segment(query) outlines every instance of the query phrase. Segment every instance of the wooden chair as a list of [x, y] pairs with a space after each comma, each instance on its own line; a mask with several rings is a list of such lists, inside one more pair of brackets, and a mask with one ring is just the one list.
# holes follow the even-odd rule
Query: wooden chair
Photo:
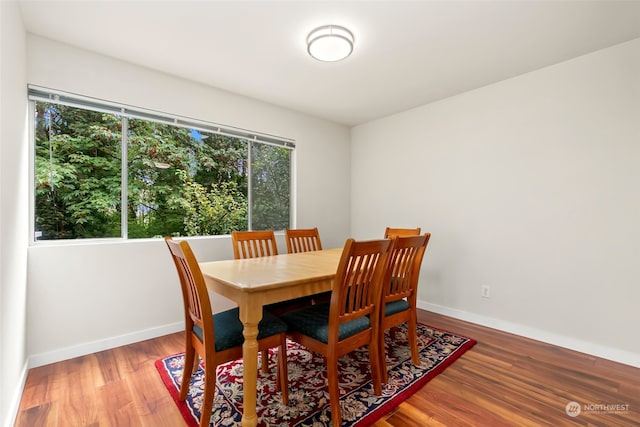
[[[171, 253], [180, 281], [185, 309], [185, 361], [179, 396], [181, 402], [186, 399], [190, 384], [191, 374], [197, 370], [198, 354], [204, 361], [205, 370], [204, 379], [204, 390], [199, 427], [209, 426], [215, 390], [217, 366], [223, 363], [242, 358], [243, 326], [239, 318], [238, 307], [213, 315], [206, 284], [195, 256], [187, 241], [174, 241], [168, 236], [165, 240]], [[265, 311], [259, 324], [258, 345], [260, 351], [267, 352], [269, 348], [278, 347], [278, 363], [277, 382], [282, 394], [282, 403], [288, 404], [288, 385], [286, 351], [286, 324], [276, 317]]]
[[288, 253], [296, 253], [313, 251], [322, 250], [322, 245], [318, 230], [316, 227], [311, 229], [285, 229], [285, 237]]
[[395, 228], [387, 227], [385, 231], [384, 238], [390, 238], [394, 236], [402, 237], [407, 236], [421, 235], [421, 227], [413, 228]]
[[234, 259], [243, 259], [267, 256], [278, 255], [278, 250], [275, 235], [273, 230], [266, 230], [262, 231], [232, 231], [231, 236], [233, 245]]
[[[285, 237], [288, 253], [297, 253], [322, 250], [322, 245], [318, 229], [313, 227], [312, 229], [285, 229]], [[295, 300], [302, 306], [320, 302], [329, 302], [331, 295], [331, 291], [327, 291], [310, 297], [305, 297]]]
[[416, 305], [418, 280], [422, 262], [430, 236], [430, 232], [423, 235], [403, 237], [393, 237], [394, 244], [389, 257], [389, 266], [381, 294], [382, 298], [380, 318], [381, 326], [379, 330], [383, 370], [382, 377], [385, 384], [388, 380], [388, 373], [386, 367], [384, 336], [386, 330], [406, 322], [408, 323], [407, 335], [411, 352], [412, 363], [416, 366], [420, 363], [417, 344], [417, 316]]
[[345, 244], [332, 288], [331, 303], [320, 303], [285, 314], [281, 317], [288, 325], [288, 336], [312, 351], [324, 355], [327, 365], [328, 384], [333, 426], [341, 426], [340, 396], [338, 382], [338, 358], [343, 355], [363, 346], [368, 346], [374, 392], [381, 395], [381, 372], [378, 335], [381, 291], [382, 282], [385, 278], [389, 253], [393, 241], [387, 239], [381, 240], [357, 242], [349, 238]]

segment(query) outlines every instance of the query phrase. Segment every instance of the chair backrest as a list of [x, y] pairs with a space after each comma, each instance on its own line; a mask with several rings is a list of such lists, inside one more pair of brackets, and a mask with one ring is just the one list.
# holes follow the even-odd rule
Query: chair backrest
[[347, 239], [341, 257], [332, 289], [329, 323], [329, 342], [337, 342], [339, 324], [354, 320], [369, 315], [371, 325], [377, 325], [379, 315], [378, 311], [381, 295], [381, 287], [386, 275], [389, 252], [393, 241], [388, 239], [356, 242], [352, 239]]
[[384, 238], [390, 238], [394, 236], [402, 237], [407, 236], [413, 236], [421, 234], [421, 227], [413, 228], [395, 228], [387, 227], [385, 231]]
[[170, 251], [179, 276], [182, 289], [186, 313], [185, 317], [186, 327], [186, 331], [192, 331], [194, 325], [198, 326], [202, 331], [204, 342], [214, 342], [214, 329], [211, 306], [209, 296], [204, 279], [196, 258], [187, 241], [175, 241], [169, 237], [164, 239]]
[[273, 230], [266, 230], [262, 231], [233, 231], [231, 235], [235, 260], [236, 259], [254, 258], [274, 255], [278, 255], [277, 244]]
[[295, 253], [322, 250], [322, 246], [318, 230], [316, 227], [311, 229], [285, 229], [285, 237], [288, 253]]
[[189, 310], [188, 291], [187, 284], [183, 275], [180, 271], [181, 267], [178, 260], [173, 254], [171, 250], [171, 246], [169, 244], [170, 241], [173, 241], [171, 236], [167, 236], [164, 238], [170, 253], [179, 278], [183, 300], [184, 311], [185, 315], [185, 322], [189, 316]]
[[420, 270], [425, 251], [430, 238], [430, 232], [423, 235], [402, 237], [392, 237], [394, 243], [389, 256], [389, 264], [382, 289], [382, 306], [389, 302], [398, 300], [404, 298], [416, 298], [417, 288]]

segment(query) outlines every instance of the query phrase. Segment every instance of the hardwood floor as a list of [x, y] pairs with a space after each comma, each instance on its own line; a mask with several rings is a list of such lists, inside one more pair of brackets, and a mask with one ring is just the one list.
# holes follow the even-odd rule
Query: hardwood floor
[[[428, 312], [421, 311], [418, 318], [422, 322], [476, 339], [478, 344], [383, 419], [374, 426], [537, 426], [541, 425], [632, 426], [640, 426], [640, 369], [631, 367]], [[182, 351], [183, 341], [181, 332], [158, 338], [33, 369], [29, 372], [16, 423], [17, 427], [64, 426], [185, 426], [184, 421], [161, 381], [154, 365], [158, 358]], [[568, 417], [565, 406], [572, 401], [578, 402], [582, 410], [577, 417]], [[617, 405], [617, 413], [611, 405]]]

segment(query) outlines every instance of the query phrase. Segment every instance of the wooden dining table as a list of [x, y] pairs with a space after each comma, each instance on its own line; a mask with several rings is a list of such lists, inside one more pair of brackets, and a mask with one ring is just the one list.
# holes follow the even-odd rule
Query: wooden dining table
[[244, 327], [243, 333], [245, 338], [243, 345], [243, 384], [244, 388], [242, 426], [254, 427], [259, 423], [256, 411], [257, 391], [258, 351], [257, 335], [259, 323], [262, 317], [262, 309], [265, 305], [323, 292], [330, 290], [335, 276], [342, 252], [342, 248], [317, 251], [246, 259], [203, 262], [199, 264], [209, 290], [236, 302], [239, 308], [239, 315]]

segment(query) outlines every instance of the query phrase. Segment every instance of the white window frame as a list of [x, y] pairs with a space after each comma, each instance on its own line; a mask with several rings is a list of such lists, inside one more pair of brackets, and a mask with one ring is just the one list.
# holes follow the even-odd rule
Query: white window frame
[[[128, 239], [128, 220], [126, 209], [121, 208], [121, 237], [89, 238], [80, 239], [36, 240], [35, 234], [35, 101], [61, 104], [78, 108], [119, 115], [123, 117], [122, 135], [126, 135], [128, 118], [141, 119], [170, 125], [212, 133], [245, 140], [248, 144], [248, 152], [249, 178], [247, 183], [248, 227], [251, 228], [251, 196], [250, 161], [251, 153], [250, 144], [254, 142], [281, 147], [291, 150], [289, 195], [290, 199], [289, 220], [293, 227], [295, 220], [295, 164], [296, 160], [295, 151], [296, 143], [294, 139], [248, 130], [240, 128], [148, 109], [123, 104], [85, 96], [63, 91], [34, 85], [28, 85], [30, 149], [29, 154], [30, 166], [29, 171], [30, 175], [29, 182], [30, 187], [29, 198], [30, 222], [29, 229], [31, 245], [104, 243], [118, 241], [144, 241], [152, 238]], [[128, 175], [127, 161], [128, 155], [128, 145], [123, 140], [121, 146], [122, 154], [121, 173], [123, 178], [121, 182], [122, 206], [126, 206], [128, 181], [124, 178]]]

